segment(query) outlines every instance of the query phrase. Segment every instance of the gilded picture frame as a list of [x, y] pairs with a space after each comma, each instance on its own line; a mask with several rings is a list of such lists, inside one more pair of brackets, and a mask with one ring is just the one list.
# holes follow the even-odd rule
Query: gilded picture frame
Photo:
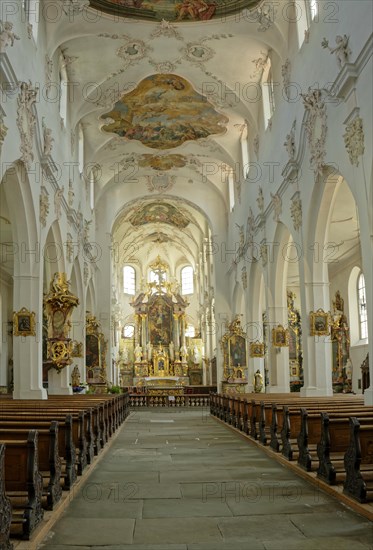
[[19, 311], [13, 313], [13, 336], [36, 336], [36, 331], [35, 312], [31, 312], [24, 307]]
[[278, 326], [272, 329], [272, 334], [273, 346], [278, 347], [285, 347], [289, 346], [289, 333], [288, 329], [285, 329], [282, 325], [278, 325]]
[[256, 341], [251, 343], [250, 344], [250, 357], [264, 357], [265, 353], [265, 344], [262, 342]]
[[323, 309], [319, 309], [315, 312], [311, 311], [310, 314], [310, 330], [311, 336], [329, 335], [330, 331], [330, 316], [329, 312], [325, 312]]

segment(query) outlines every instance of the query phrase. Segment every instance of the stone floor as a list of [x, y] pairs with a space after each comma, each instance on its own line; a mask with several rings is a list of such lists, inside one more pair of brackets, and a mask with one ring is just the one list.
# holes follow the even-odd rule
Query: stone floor
[[211, 418], [207, 410], [154, 409], [132, 413], [113, 442], [108, 452], [87, 479], [60, 519], [39, 547], [43, 550], [117, 550], [129, 547], [135, 550], [373, 550], [373, 524], [347, 508], [274, 461], [260, 450]]

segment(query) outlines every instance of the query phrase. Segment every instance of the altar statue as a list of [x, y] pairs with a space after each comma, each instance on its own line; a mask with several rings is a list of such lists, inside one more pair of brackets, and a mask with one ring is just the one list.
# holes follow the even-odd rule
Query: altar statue
[[81, 377], [79, 369], [77, 365], [75, 365], [72, 372], [71, 377], [71, 382], [73, 387], [78, 386], [80, 386], [80, 381]]
[[135, 362], [141, 362], [142, 356], [142, 347], [138, 344], [137, 344], [134, 351], [135, 357]]
[[193, 350], [193, 362], [194, 364], [198, 364], [199, 362], [199, 353], [198, 348], [195, 344]]
[[171, 341], [169, 345], [169, 352], [170, 360], [173, 361], [174, 361], [175, 354], [174, 353], [174, 345], [172, 341]]
[[182, 362], [186, 362], [187, 358], [187, 349], [185, 345], [182, 345], [180, 348], [180, 352], [181, 360]]
[[258, 368], [254, 375], [254, 391], [255, 393], [259, 393], [262, 391], [263, 387], [263, 377], [259, 369]]
[[152, 358], [152, 346], [151, 342], [148, 342], [147, 347], [146, 345], [147, 353], [147, 358], [148, 362], [151, 362]]

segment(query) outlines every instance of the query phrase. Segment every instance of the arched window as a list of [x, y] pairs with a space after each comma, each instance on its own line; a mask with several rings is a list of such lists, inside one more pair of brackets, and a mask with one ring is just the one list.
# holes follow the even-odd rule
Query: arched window
[[262, 80], [263, 109], [264, 119], [264, 123], [265, 129], [267, 129], [269, 121], [272, 117], [274, 113], [275, 109], [274, 89], [274, 85], [272, 72], [271, 61], [268, 57], [266, 69], [263, 71]]
[[360, 273], [357, 284], [358, 313], [359, 319], [360, 339], [364, 339], [368, 338], [367, 308], [366, 297], [365, 279], [363, 273]]
[[188, 324], [185, 330], [185, 336], [188, 337], [194, 338], [195, 336], [195, 327], [193, 325], [189, 324]]
[[317, 20], [318, 12], [318, 8], [319, 8], [318, 4], [318, 0], [308, 0], [308, 9], [309, 15], [311, 22], [315, 20]]
[[231, 170], [227, 172], [228, 189], [229, 197], [229, 205], [230, 211], [231, 213], [234, 208], [235, 203], [235, 199], [234, 180], [233, 173]]
[[60, 116], [63, 122], [65, 128], [67, 124], [67, 108], [68, 100], [67, 102], [68, 86], [68, 80], [65, 62], [63, 55], [61, 53], [59, 60], [59, 112]]
[[84, 135], [83, 130], [81, 124], [79, 124], [78, 133], [78, 156], [79, 172], [82, 176], [83, 173], [84, 167]]
[[123, 338], [133, 338], [134, 336], [135, 329], [134, 325], [130, 324], [126, 324], [123, 328], [122, 335]]
[[245, 127], [243, 130], [241, 134], [240, 141], [241, 148], [242, 168], [242, 173], [245, 180], [248, 176], [249, 168], [249, 154], [248, 143], [247, 126], [245, 123]]
[[191, 294], [193, 294], [194, 290], [193, 277], [193, 270], [192, 266], [185, 266], [181, 271], [181, 291], [182, 295]]
[[131, 266], [128, 265], [123, 267], [123, 289], [124, 293], [132, 295], [135, 295], [136, 289], [136, 276], [135, 269]]

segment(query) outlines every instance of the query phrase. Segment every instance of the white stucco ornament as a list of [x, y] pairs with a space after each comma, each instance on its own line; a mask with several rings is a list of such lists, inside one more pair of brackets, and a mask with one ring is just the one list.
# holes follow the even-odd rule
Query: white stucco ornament
[[344, 135], [343, 134], [346, 149], [348, 153], [351, 164], [355, 166], [359, 166], [359, 156], [363, 155], [365, 150], [364, 141], [363, 121], [361, 117], [359, 115], [355, 118], [346, 125], [346, 131]]

